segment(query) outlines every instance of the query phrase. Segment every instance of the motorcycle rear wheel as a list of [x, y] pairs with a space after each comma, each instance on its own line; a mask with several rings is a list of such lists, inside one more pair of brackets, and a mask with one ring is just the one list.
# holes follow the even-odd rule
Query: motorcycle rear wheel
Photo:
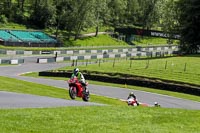
[[84, 89], [83, 94], [82, 100], [87, 102], [88, 100], [89, 102], [90, 97], [89, 90], [85, 90]]

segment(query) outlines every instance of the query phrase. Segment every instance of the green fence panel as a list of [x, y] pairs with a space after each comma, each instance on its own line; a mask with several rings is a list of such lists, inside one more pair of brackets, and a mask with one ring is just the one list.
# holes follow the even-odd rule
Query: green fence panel
[[102, 53], [102, 50], [97, 50], [97, 53]]
[[116, 58], [118, 58], [122, 56], [120, 54], [116, 54], [115, 57]]
[[16, 55], [23, 55], [24, 54], [24, 50], [16, 50]]
[[55, 58], [47, 58], [47, 62], [50, 63], [55, 62]]
[[64, 57], [64, 61], [68, 61], [72, 58], [69, 57]]
[[78, 60], [84, 60], [84, 56], [78, 56]]
[[40, 51], [32, 51], [32, 54], [35, 55], [39, 55], [40, 53]]
[[18, 59], [18, 64], [20, 64], [24, 63], [24, 59]]
[[86, 53], [91, 53], [91, 50], [86, 50]]
[[0, 54], [6, 54], [7, 53], [6, 50], [0, 49]]
[[2, 59], [1, 62], [1, 64], [10, 64], [11, 61], [9, 60]]

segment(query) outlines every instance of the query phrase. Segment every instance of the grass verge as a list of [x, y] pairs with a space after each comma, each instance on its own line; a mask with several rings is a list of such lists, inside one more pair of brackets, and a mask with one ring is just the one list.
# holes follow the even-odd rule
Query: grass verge
[[[144, 37], [140, 36], [134, 36], [135, 38], [133, 42], [135, 45], [140, 46], [150, 46], [163, 45], [167, 45], [168, 43], [168, 39], [166, 38], [156, 37], [152, 37], [142, 36]], [[172, 44], [179, 44], [179, 40], [172, 39]]]
[[153, 108], [143, 108], [141, 107], [135, 108], [127, 106], [105, 106], [101, 107], [93, 106], [91, 107], [75, 107], [55, 108], [33, 109], [14, 109], [10, 110], [6, 109], [0, 110], [0, 126], [1, 132], [13, 132], [17, 133], [38, 132], [43, 132], [48, 133], [57, 132], [61, 133], [68, 132], [72, 133], [75, 132], [99, 133], [106, 132], [113, 133], [136, 132], [161, 133], [167, 133], [171, 132], [176, 133], [197, 133], [200, 129], [200, 111], [194, 111], [175, 109]]
[[[162, 79], [166, 80], [177, 81], [196, 85], [200, 85], [200, 68], [199, 70], [200, 62], [200, 55], [195, 55], [191, 56], [184, 56], [176, 57], [164, 58], [137, 60], [119, 60], [114, 60], [111, 62], [105, 62], [94, 64], [78, 66], [81, 71], [85, 70], [89, 71], [93, 71], [95, 70], [103, 74], [107, 72], [112, 74], [121, 73], [125, 74], [142, 76], [152, 78]], [[64, 67], [66, 68], [60, 68], [60, 70], [70, 70], [73, 68], [69, 67]]]
[[[23, 81], [11, 78], [4, 77], [0, 76], [0, 91], [5, 91], [21, 93], [30, 94], [38, 95], [42, 96], [46, 96], [65, 99], [70, 99], [69, 94], [68, 96], [68, 91], [65, 89], [58, 88], [50, 86], [38, 84], [30, 82]], [[94, 102], [106, 104], [115, 105], [125, 105], [124, 103], [117, 99], [107, 98], [102, 96], [92, 95], [91, 94], [91, 98], [90, 102]], [[77, 98], [77, 100], [82, 100], [78, 98]]]

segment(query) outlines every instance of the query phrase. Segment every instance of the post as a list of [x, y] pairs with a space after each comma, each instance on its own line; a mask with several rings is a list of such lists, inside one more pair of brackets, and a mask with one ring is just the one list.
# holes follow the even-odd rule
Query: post
[[187, 63], [185, 63], [184, 70], [185, 73], [186, 69]]
[[165, 71], [167, 68], [167, 59], [165, 65]]
[[115, 60], [114, 58], [113, 67], [114, 69], [115, 64]]
[[72, 65], [70, 66], [74, 66], [74, 60], [72, 60]]
[[132, 66], [132, 60], [130, 60], [130, 69]]
[[88, 58], [86, 61], [86, 67], [88, 64]]
[[99, 68], [100, 66], [100, 62], [101, 60], [99, 58]]
[[149, 66], [149, 60], [147, 60], [145, 69], [147, 69]]
[[57, 58], [57, 51], [55, 54], [55, 58]]

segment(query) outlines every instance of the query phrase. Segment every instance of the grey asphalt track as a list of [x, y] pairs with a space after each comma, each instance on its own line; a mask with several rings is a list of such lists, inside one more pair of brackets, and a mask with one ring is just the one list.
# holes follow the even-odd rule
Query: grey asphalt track
[[[48, 79], [19, 76], [19, 74], [29, 72], [36, 72], [40, 71], [53, 69], [63, 67], [67, 65], [66, 63], [59, 63], [43, 64], [29, 63], [25, 63], [25, 64], [14, 66], [0, 66], [0, 75], [14, 78], [26, 81], [32, 82], [53, 86], [59, 87], [61, 89], [66, 89], [68, 86], [67, 82], [65, 81]], [[168, 96], [151, 93], [140, 91], [133, 90], [136, 95], [139, 102], [141, 102], [149, 104], [153, 104], [155, 101], [159, 103], [163, 107], [170, 108], [174, 108], [191, 109], [200, 110], [200, 102], [196, 102], [194, 101], [177, 98]], [[120, 88], [103, 86], [95, 85], [91, 85], [90, 83], [89, 88], [90, 92], [94, 94], [99, 95], [115, 98], [120, 99], [126, 99], [128, 95], [132, 90]], [[86, 103], [87, 102], [82, 102], [84, 107], [84, 103]]]
[[94, 103], [88, 102], [78, 101], [72, 100], [68, 100], [56, 98], [47, 97], [43, 96], [38, 96], [34, 95], [24, 94], [9, 92], [0, 91], [0, 109], [2, 108], [6, 109], [5, 108], [11, 109], [12, 108], [38, 108], [51, 107], [55, 107], [72, 106], [84, 106], [99, 105], [103, 105], [101, 104]]

